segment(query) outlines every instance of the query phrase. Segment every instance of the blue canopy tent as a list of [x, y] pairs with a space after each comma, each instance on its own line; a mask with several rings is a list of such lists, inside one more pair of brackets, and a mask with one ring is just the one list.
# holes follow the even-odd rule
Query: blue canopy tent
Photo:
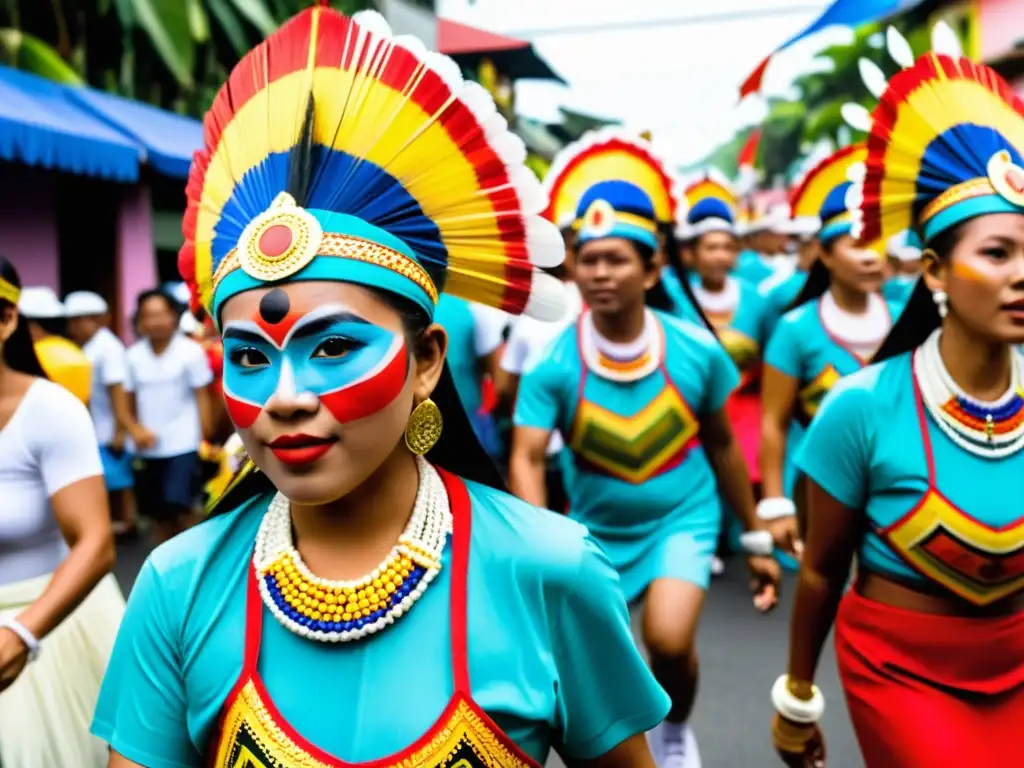
[[66, 95], [68, 88], [39, 77], [0, 65], [0, 159], [123, 182], [138, 180], [142, 151], [138, 143], [74, 104]]
[[115, 95], [84, 87], [66, 89], [66, 94], [72, 101], [104, 122], [135, 140], [145, 150], [144, 161], [155, 171], [165, 176], [183, 179], [187, 178], [193, 154], [203, 143], [203, 129], [200, 121]]

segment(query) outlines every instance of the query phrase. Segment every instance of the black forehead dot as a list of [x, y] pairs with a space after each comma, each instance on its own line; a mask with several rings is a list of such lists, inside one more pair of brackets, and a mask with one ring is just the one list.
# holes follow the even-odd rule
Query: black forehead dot
[[290, 302], [288, 294], [280, 288], [274, 288], [263, 296], [259, 305], [259, 310], [261, 318], [266, 322], [272, 325], [281, 322], [288, 315], [290, 308]]

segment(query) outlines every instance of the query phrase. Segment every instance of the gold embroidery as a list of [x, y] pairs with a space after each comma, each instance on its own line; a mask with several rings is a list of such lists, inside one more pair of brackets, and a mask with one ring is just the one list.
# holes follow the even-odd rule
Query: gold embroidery
[[988, 177], [978, 177], [956, 185], [948, 189], [936, 198], [923, 209], [920, 217], [922, 222], [926, 222], [942, 211], [961, 201], [981, 196], [994, 194], [996, 190]]
[[[428, 273], [413, 259], [395, 250], [374, 242], [351, 236], [325, 232], [321, 237], [317, 255], [344, 258], [374, 264], [391, 270], [411, 280], [427, 293], [433, 303], [438, 302], [438, 291]], [[233, 249], [222, 261], [215, 272], [213, 280], [214, 290], [229, 273], [241, 267], [237, 249]], [[264, 279], [282, 279], [290, 274], [283, 272], [278, 278], [268, 277]]]
[[[253, 683], [248, 682], [228, 711], [224, 720], [221, 738], [213, 765], [218, 768], [337, 768], [310, 755], [295, 743], [275, 722]], [[521, 759], [464, 700], [460, 700], [449, 720], [436, 732], [428, 743], [415, 752], [392, 764], [387, 768], [531, 768], [530, 764]]]

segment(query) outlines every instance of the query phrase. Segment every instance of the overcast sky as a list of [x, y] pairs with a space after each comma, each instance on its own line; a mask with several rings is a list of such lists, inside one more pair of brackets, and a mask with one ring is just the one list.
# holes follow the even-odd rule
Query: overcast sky
[[[651, 131], [657, 143], [679, 164], [695, 163], [742, 125], [757, 121], [764, 106], [750, 100], [737, 109], [738, 86], [767, 53], [814, 20], [830, 0], [629, 0], [615, 3], [603, 0], [439, 0], [438, 14], [489, 30], [532, 40], [538, 51], [569, 84], [569, 88], [536, 81], [523, 81], [517, 91], [517, 110], [525, 115], [557, 123], [559, 105], [624, 121], [631, 128]], [[773, 60], [764, 84], [766, 93], [784, 94], [795, 76], [814, 66], [814, 54], [830, 42], [849, 38], [848, 30], [832, 30], [797, 44]], [[735, 18], [682, 23], [687, 18], [737, 14]]]

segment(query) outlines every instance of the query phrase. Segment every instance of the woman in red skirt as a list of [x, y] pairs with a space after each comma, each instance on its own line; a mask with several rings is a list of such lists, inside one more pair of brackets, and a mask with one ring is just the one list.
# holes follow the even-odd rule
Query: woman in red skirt
[[[868, 66], [865, 80], [882, 102], [872, 116], [846, 113], [870, 131], [865, 172], [849, 200], [863, 241], [876, 242], [912, 226], [925, 244], [923, 277], [872, 366], [843, 379], [829, 394], [810, 427], [797, 463], [809, 480], [808, 534], [793, 619], [789, 669], [772, 688], [774, 744], [787, 765], [824, 765], [824, 741], [817, 725], [826, 701], [813, 682], [821, 647], [834, 623], [840, 678], [867, 768], [1015, 767], [1024, 763], [1020, 734], [1024, 716], [1024, 357], [1014, 347], [1024, 341], [1024, 104], [995, 73], [960, 56], [952, 31], [942, 26], [933, 39], [936, 51], [913, 62], [907, 42], [890, 31], [890, 51], [906, 68], [889, 81]], [[851, 590], [843, 592], [855, 556], [858, 575]]]

